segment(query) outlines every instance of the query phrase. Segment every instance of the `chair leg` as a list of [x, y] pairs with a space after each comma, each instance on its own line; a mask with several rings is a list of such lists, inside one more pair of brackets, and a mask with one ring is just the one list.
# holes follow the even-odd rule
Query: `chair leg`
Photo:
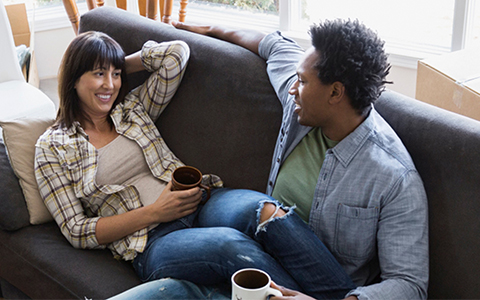
[[147, 12], [146, 16], [149, 18], [154, 20], [158, 20], [158, 16], [157, 14], [158, 8], [158, 4], [157, 0], [147, 0], [146, 3], [147, 8]]
[[162, 20], [162, 22], [169, 24], [171, 23], [171, 18], [173, 6], [173, 0], [165, 0], [164, 14]]
[[179, 20], [180, 22], [184, 22], [185, 21], [186, 13], [186, 9], [188, 2], [188, 0], [181, 0], [180, 3]]
[[172, 14], [173, 4], [173, 0], [165, 0], [165, 6], [163, 10], [163, 15], [162, 22], [165, 23], [170, 24], [172, 21]]
[[181, 22], [185, 22], [185, 18], [187, 15], [187, 8], [188, 0], [181, 0], [180, 3], [180, 12], [178, 14], [178, 20]]
[[96, 2], [93, 0], [86, 0], [88, 10], [91, 10], [97, 7]]
[[125, 0], [116, 0], [116, 4], [117, 8], [119, 8], [125, 10], [127, 9], [127, 1]]
[[142, 16], [146, 17], [147, 13], [147, 4], [146, 0], [138, 0], [138, 4], [139, 14]]
[[63, 0], [64, 7], [66, 11], [70, 21], [71, 21], [73, 29], [76, 35], [78, 35], [78, 32], [80, 17], [76, 3], [74, 0]]
[[161, 22], [163, 20], [165, 5], [165, 0], [158, 0], [159, 2], [160, 19]]

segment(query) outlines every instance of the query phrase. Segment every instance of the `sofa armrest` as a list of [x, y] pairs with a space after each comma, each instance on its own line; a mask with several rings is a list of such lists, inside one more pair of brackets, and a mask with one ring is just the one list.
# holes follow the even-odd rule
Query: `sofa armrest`
[[480, 147], [480, 122], [433, 106], [391, 91], [384, 93], [376, 104], [376, 108], [398, 134], [410, 153], [424, 183], [428, 198], [429, 212], [430, 274], [429, 298], [438, 299], [454, 298], [459, 299], [475, 299], [480, 293], [480, 286], [477, 281], [480, 276], [480, 258], [477, 254], [480, 250], [480, 197], [480, 155], [478, 155]]

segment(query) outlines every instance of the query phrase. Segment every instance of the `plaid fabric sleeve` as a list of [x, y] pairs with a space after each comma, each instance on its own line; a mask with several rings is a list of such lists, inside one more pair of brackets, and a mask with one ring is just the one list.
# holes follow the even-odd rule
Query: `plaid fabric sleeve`
[[190, 50], [187, 44], [182, 41], [175, 41], [159, 43], [152, 41], [148, 41], [143, 45], [141, 54], [142, 62], [148, 72], [153, 72], [144, 84], [140, 88], [139, 93], [139, 97], [151, 119], [155, 122], [170, 101], [178, 88], [182, 79], [190, 54]]
[[59, 226], [63, 234], [74, 248], [91, 249], [106, 248], [98, 243], [95, 233], [96, 224], [99, 217], [89, 218], [86, 216], [80, 200], [75, 196], [73, 184], [68, 177], [57, 156], [51, 149], [37, 146], [35, 158], [35, 172], [40, 194], [47, 208], [50, 212]]

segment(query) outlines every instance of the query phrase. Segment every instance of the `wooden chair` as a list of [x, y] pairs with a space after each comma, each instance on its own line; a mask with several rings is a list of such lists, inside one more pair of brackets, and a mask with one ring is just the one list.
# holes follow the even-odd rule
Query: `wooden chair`
[[[173, 6], [173, 0], [138, 0], [139, 13], [144, 16], [154, 20], [158, 19], [157, 11], [160, 6], [160, 18], [163, 23], [171, 23], [171, 18]], [[80, 16], [75, 0], [62, 0], [68, 16], [72, 24], [75, 34], [78, 34], [78, 31]], [[184, 22], [186, 15], [186, 7], [188, 3], [188, 0], [180, 0], [179, 22]], [[104, 0], [86, 0], [87, 6], [89, 10], [104, 5]], [[127, 8], [127, 0], [116, 0], [117, 7], [126, 10]]]

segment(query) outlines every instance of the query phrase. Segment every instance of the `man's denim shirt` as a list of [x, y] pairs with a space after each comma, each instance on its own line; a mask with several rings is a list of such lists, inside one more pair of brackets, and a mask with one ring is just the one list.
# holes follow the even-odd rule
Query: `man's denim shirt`
[[[335, 147], [328, 150], [318, 178], [308, 225], [329, 249], [359, 287], [347, 295], [355, 295], [360, 299], [423, 299], [427, 297], [428, 274], [428, 228], [427, 201], [423, 184], [408, 152], [396, 134], [373, 107], [365, 121]], [[271, 195], [281, 164], [311, 128], [300, 125], [294, 112], [294, 97], [288, 94], [289, 87], [296, 81], [296, 65], [303, 55], [303, 50], [296, 44], [277, 32], [269, 35], [260, 42], [259, 53], [267, 62], [267, 70], [272, 84], [283, 106], [283, 119], [274, 154], [267, 190], [267, 194]]]

